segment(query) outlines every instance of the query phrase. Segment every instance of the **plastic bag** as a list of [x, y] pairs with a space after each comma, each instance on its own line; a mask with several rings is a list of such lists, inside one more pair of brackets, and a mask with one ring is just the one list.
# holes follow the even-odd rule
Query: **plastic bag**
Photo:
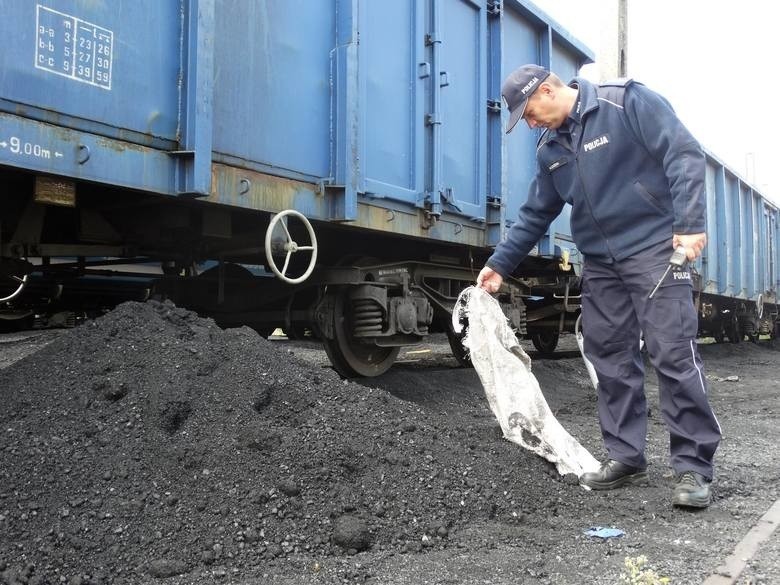
[[456, 332], [462, 332], [462, 323], [468, 322], [463, 344], [469, 352], [472, 363], [483, 385], [488, 402], [502, 429], [504, 437], [543, 457], [554, 464], [561, 475], [572, 473], [580, 477], [583, 473], [598, 470], [599, 462], [563, 428], [551, 411], [531, 370], [531, 360], [519, 343], [496, 299], [478, 287], [469, 287], [461, 292], [453, 311], [452, 322]]

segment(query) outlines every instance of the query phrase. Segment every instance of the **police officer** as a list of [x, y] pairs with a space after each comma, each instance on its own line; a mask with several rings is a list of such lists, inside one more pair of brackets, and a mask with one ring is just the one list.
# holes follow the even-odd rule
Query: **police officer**
[[519, 216], [477, 277], [477, 286], [495, 293], [544, 233], [566, 203], [570, 203], [572, 236], [584, 259], [582, 279], [582, 314], [585, 352], [599, 376], [598, 413], [608, 458], [597, 471], [583, 474], [580, 484], [595, 490], [610, 490], [646, 479], [647, 406], [644, 391], [644, 365], [638, 341], [643, 331], [650, 360], [658, 373], [660, 409], [670, 434], [670, 463], [675, 472], [674, 506], [701, 508], [709, 506], [714, 454], [721, 438], [720, 426], [709, 404], [704, 371], [695, 340], [699, 321], [693, 304], [691, 275], [685, 267], [669, 272], [650, 298], [676, 247], [684, 246], [689, 261], [697, 259], [705, 245], [705, 159], [699, 144], [680, 121], [666, 99], [641, 84], [627, 79], [599, 86], [579, 77], [566, 86], [556, 75], [537, 65], [525, 65], [512, 72], [503, 84], [502, 95], [510, 113], [507, 134], [523, 118], [530, 128], [544, 128], [537, 147], [537, 169]]

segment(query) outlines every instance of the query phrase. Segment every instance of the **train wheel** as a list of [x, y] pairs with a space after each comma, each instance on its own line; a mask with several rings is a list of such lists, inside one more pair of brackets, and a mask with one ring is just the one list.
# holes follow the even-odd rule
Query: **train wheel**
[[759, 332], [757, 326], [759, 324], [749, 321], [741, 326], [741, 330], [750, 342], [757, 344], [759, 341]]
[[400, 347], [380, 347], [375, 345], [362, 343], [354, 338], [352, 334], [352, 315], [348, 298], [348, 287], [342, 287], [335, 294], [335, 300], [333, 312], [334, 339], [322, 337], [325, 350], [335, 370], [342, 376], [346, 378], [357, 377], [372, 377], [380, 375], [387, 371], [395, 361], [400, 350]]
[[17, 260], [7, 260], [0, 257], [0, 303], [10, 301], [19, 295], [26, 286], [28, 277], [29, 265], [25, 262]]
[[460, 333], [456, 333], [450, 324], [446, 329], [447, 338], [453, 355], [460, 366], [468, 368], [473, 367], [468, 351], [463, 345], [462, 341], [465, 336], [465, 329]]
[[725, 328], [726, 335], [731, 343], [735, 344], [741, 342], [743, 338], [743, 334], [738, 319], [735, 314]]
[[559, 339], [559, 333], [554, 331], [544, 330], [546, 331], [536, 331], [531, 334], [531, 340], [535, 348], [545, 357], [550, 357], [554, 352], [557, 346]]

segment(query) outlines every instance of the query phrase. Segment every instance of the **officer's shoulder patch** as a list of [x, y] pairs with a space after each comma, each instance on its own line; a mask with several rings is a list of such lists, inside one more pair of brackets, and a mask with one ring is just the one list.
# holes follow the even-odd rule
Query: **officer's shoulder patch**
[[609, 87], [627, 87], [635, 81], [631, 78], [615, 78], [610, 80], [605, 81], [599, 84], [600, 86]]
[[636, 83], [632, 78], [619, 78], [618, 79], [610, 80], [600, 84], [596, 88], [597, 98], [610, 103], [620, 108], [623, 108], [624, 98], [625, 94], [629, 87]]

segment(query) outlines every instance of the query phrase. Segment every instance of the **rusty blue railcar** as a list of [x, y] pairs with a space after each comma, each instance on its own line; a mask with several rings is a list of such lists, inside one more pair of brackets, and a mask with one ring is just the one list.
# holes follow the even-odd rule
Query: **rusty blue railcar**
[[[436, 332], [448, 332], [456, 356], [466, 359], [448, 318], [458, 291], [470, 283], [515, 216], [533, 172], [536, 135], [530, 132], [503, 134], [507, 114], [500, 100], [500, 80], [520, 63], [537, 62], [569, 78], [594, 57], [591, 51], [530, 2], [515, 0], [103, 0], [0, 0], [5, 46], [0, 59], [0, 313], [21, 318], [62, 304], [68, 293], [118, 274], [142, 283], [154, 265], [153, 294], [167, 296], [229, 325], [249, 324], [265, 335], [280, 326], [291, 336], [314, 335], [322, 340], [336, 369], [345, 376], [378, 374], [390, 367], [400, 348]], [[712, 328], [737, 337], [724, 315], [738, 314], [739, 331], [750, 330], [745, 317], [759, 305], [776, 316], [777, 262], [777, 211], [751, 189], [739, 207], [739, 222], [735, 224], [731, 183], [747, 188], [711, 157], [716, 200], [714, 221], [732, 246], [744, 246], [731, 236], [763, 221], [751, 249], [764, 255], [753, 263], [744, 255], [722, 275], [713, 264], [736, 252], [717, 248], [701, 267], [703, 294], [742, 302], [715, 304], [709, 296], [701, 296]], [[559, 333], [572, 330], [578, 313], [579, 256], [571, 240], [567, 208], [501, 292], [500, 299], [514, 326], [544, 352], [554, 349]], [[762, 311], [752, 330], [758, 333], [769, 321]]]

